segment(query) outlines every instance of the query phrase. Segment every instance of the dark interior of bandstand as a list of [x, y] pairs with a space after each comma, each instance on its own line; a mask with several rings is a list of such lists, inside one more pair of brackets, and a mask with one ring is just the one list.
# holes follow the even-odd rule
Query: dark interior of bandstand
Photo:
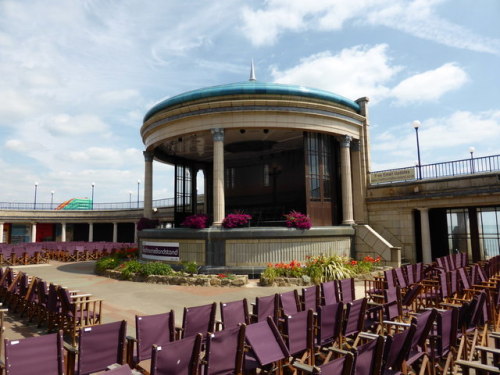
[[[303, 132], [294, 130], [242, 129], [226, 131], [224, 151], [224, 180], [225, 210], [226, 214], [237, 212], [250, 214], [252, 218], [250, 225], [257, 227], [284, 226], [284, 214], [294, 210], [308, 214], [311, 218], [314, 226], [326, 226], [339, 225], [342, 217], [341, 206], [339, 150], [337, 139], [330, 135]], [[211, 150], [204, 147], [201, 153], [198, 144], [211, 145], [209, 134], [179, 138], [176, 144], [156, 148], [155, 155], [175, 166], [175, 226], [179, 227], [184, 218], [195, 213], [205, 213], [210, 216], [212, 209], [213, 184]], [[203, 173], [205, 181], [204, 191], [206, 201], [202, 212], [196, 201], [196, 173]], [[179, 147], [180, 141], [184, 142], [183, 148]], [[173, 147], [176, 155], [171, 156]], [[203, 141], [198, 140], [204, 136]]]

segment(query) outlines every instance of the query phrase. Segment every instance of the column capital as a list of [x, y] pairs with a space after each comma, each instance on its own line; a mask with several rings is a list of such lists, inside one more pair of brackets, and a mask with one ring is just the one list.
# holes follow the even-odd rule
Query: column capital
[[360, 152], [361, 148], [360, 140], [358, 139], [353, 139], [351, 142], [351, 150], [355, 152]]
[[214, 141], [224, 141], [224, 129], [222, 128], [212, 128], [211, 130], [212, 136]]
[[344, 136], [340, 136], [336, 139], [338, 139], [340, 143], [340, 147], [343, 148], [349, 148], [350, 146], [351, 140], [352, 142], [352, 137], [347, 135], [342, 135]]
[[154, 157], [154, 153], [151, 151], [143, 151], [143, 155], [144, 155], [145, 162], [152, 162]]

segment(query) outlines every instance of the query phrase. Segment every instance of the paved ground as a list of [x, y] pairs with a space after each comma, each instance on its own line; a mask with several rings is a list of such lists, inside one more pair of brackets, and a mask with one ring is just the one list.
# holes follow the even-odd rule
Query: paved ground
[[[83, 293], [91, 293], [94, 297], [103, 299], [103, 321], [108, 322], [126, 319], [128, 326], [128, 334], [135, 337], [135, 315], [145, 315], [165, 312], [174, 309], [177, 324], [181, 325], [184, 307], [196, 306], [216, 302], [227, 302], [247, 298], [249, 303], [254, 302], [256, 296], [263, 296], [294, 289], [293, 287], [258, 287], [256, 280], [252, 280], [246, 287], [206, 287], [174, 286], [121, 281], [94, 275], [94, 262], [66, 263], [53, 262], [49, 264], [15, 267], [30, 275], [37, 276], [47, 281], [62, 285], [73, 290], [79, 290]], [[46, 333], [44, 328], [38, 329], [34, 325], [22, 320], [16, 315], [7, 312], [4, 337], [14, 339]], [[364, 294], [362, 286], [358, 285], [356, 289], [357, 296], [360, 297]]]

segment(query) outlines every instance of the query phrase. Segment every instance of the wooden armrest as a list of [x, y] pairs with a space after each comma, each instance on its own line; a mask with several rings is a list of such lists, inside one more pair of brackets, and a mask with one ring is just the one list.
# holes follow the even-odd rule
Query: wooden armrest
[[456, 360], [455, 363], [456, 364], [461, 366], [468, 367], [480, 370], [490, 372], [488, 373], [493, 373], [500, 374], [500, 368], [493, 366], [482, 364], [478, 362], [474, 362], [461, 360]]
[[500, 339], [500, 332], [492, 331], [494, 332], [490, 332], [489, 335], [491, 337], [496, 339]]
[[69, 353], [74, 354], [78, 354], [78, 348], [75, 347], [65, 342], [63, 342], [63, 348], [69, 352]]
[[389, 321], [385, 320], [384, 319], [383, 324], [390, 325], [398, 326], [403, 327], [410, 327], [411, 324], [407, 323], [393, 321]]
[[130, 336], [126, 336], [126, 340], [132, 342], [137, 342], [138, 340], [134, 337]]
[[375, 339], [380, 335], [372, 333], [368, 332], [360, 332], [359, 335], [360, 337], [370, 339]]
[[294, 362], [293, 361], [292, 366], [300, 370], [301, 371], [308, 373], [313, 373], [313, 372], [317, 373], [321, 371], [320, 370], [318, 367], [309, 365], [299, 362]]
[[491, 347], [477, 346], [475, 348], [480, 351], [483, 351], [494, 354], [500, 354], [500, 349], [495, 348]]
[[77, 294], [75, 295], [71, 295], [70, 298], [75, 299], [86, 297], [89, 297], [93, 295], [91, 294]]
[[453, 308], [460, 308], [462, 305], [450, 303], [440, 303], [441, 307], [442, 306]]

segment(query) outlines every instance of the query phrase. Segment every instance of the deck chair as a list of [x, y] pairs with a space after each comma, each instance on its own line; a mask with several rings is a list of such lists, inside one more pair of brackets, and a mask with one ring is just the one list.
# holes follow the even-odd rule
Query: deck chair
[[340, 341], [340, 347], [349, 346], [356, 345], [357, 336], [364, 328], [364, 322], [366, 314], [367, 302], [366, 298], [363, 298], [347, 303], [345, 311], [343, 328], [341, 332]]
[[176, 341], [171, 342], [161, 346], [153, 346], [152, 352], [151, 375], [186, 375], [197, 374], [200, 362], [200, 354], [202, 335], [198, 333]]
[[353, 374], [353, 365], [355, 361], [355, 357], [353, 353], [339, 350], [339, 352], [342, 352], [342, 356], [322, 365], [318, 366], [309, 366], [305, 364], [299, 363], [294, 363], [293, 366], [299, 370], [304, 373], [312, 374], [333, 375], [349, 375]]
[[186, 338], [200, 333], [204, 335], [208, 332], [214, 332], [215, 325], [216, 303], [193, 307], [184, 308], [182, 328], [176, 328], [178, 332], [178, 338]]
[[236, 327], [240, 324], [250, 324], [250, 315], [249, 315], [247, 299], [245, 298], [239, 301], [227, 302], [220, 302], [221, 326], [222, 324], [223, 329]]
[[280, 317], [284, 317], [288, 315], [292, 315], [300, 311], [301, 311], [301, 305], [299, 297], [297, 290], [293, 290], [279, 294], [280, 310]]
[[322, 297], [321, 300], [321, 305], [328, 305], [336, 303], [338, 303], [340, 299], [338, 293], [338, 289], [336, 285], [336, 281], [327, 281], [329, 282], [324, 282], [320, 284]]
[[427, 354], [429, 360], [432, 368], [431, 374], [441, 373], [442, 374], [447, 374], [450, 369], [453, 368], [454, 353], [457, 337], [459, 310], [455, 308], [443, 311], [438, 311], [436, 319], [436, 326], [429, 336], [430, 345]]
[[355, 293], [354, 278], [349, 278], [347, 279], [337, 280], [339, 286], [340, 294], [339, 292], [340, 298], [340, 300], [345, 303], [351, 302], [355, 300]]
[[[334, 346], [339, 340], [343, 324], [344, 303], [340, 302], [333, 304], [320, 306], [318, 310], [316, 335], [315, 342], [316, 352], [322, 354], [322, 349], [325, 348]], [[325, 358], [323, 354], [324, 361], [328, 361], [332, 354], [332, 352], [328, 351]]]
[[204, 375], [213, 375], [240, 374], [242, 373], [244, 353], [245, 334], [246, 324], [240, 324], [242, 325], [226, 328], [222, 331], [207, 334], [205, 356], [202, 366]]
[[284, 322], [284, 336], [287, 347], [290, 354], [293, 358], [293, 362], [297, 361], [313, 365], [314, 358], [314, 348], [313, 337], [314, 333], [313, 310], [309, 308], [309, 310], [299, 312], [293, 315], [286, 316]]
[[92, 373], [105, 370], [111, 365], [116, 364], [124, 364], [125, 357], [124, 356], [126, 336], [126, 321], [118, 321], [91, 327], [86, 327], [81, 330], [78, 339], [78, 349], [68, 346], [68, 375], [88, 375]]
[[271, 316], [274, 321], [277, 322], [279, 309], [279, 299], [278, 294], [273, 294], [273, 295], [261, 297], [256, 297], [255, 304], [253, 305], [252, 322], [257, 322], [261, 321], [266, 320], [268, 316]]
[[263, 371], [268, 372], [276, 372], [281, 374], [283, 370], [283, 361], [289, 357], [289, 352], [280, 334], [276, 325], [270, 316], [267, 319], [247, 326], [245, 335], [246, 341], [250, 348], [245, 357], [245, 371], [251, 371], [259, 368]]
[[314, 286], [309, 286], [302, 289], [301, 304], [302, 302], [301, 310], [305, 311], [309, 309], [316, 311], [320, 303], [320, 287], [316, 285], [312, 285]]
[[382, 374], [387, 375], [397, 375], [402, 373], [406, 373], [406, 361], [409, 355], [411, 345], [416, 329], [416, 325], [411, 324], [407, 329], [399, 333], [393, 335], [391, 339], [389, 339], [390, 344], [388, 344], [389, 348], [386, 354], [386, 358], [383, 367]]
[[5, 340], [5, 363], [0, 363], [1, 374], [12, 375], [30, 375], [34, 373], [52, 375], [64, 375], [65, 371], [64, 366], [64, 356], [62, 332], [15, 340]]
[[384, 349], [385, 345], [385, 339], [382, 335], [377, 337], [364, 344], [357, 347], [356, 350], [356, 357], [353, 375], [379, 375], [382, 369]]
[[135, 316], [136, 336], [135, 338], [127, 336], [127, 363], [133, 368], [139, 368], [148, 371], [151, 364], [142, 363], [152, 358], [151, 357], [152, 352], [151, 349], [153, 345], [157, 345], [161, 346], [169, 342], [175, 341], [175, 324], [174, 311], [172, 310], [169, 312], [151, 315]]

